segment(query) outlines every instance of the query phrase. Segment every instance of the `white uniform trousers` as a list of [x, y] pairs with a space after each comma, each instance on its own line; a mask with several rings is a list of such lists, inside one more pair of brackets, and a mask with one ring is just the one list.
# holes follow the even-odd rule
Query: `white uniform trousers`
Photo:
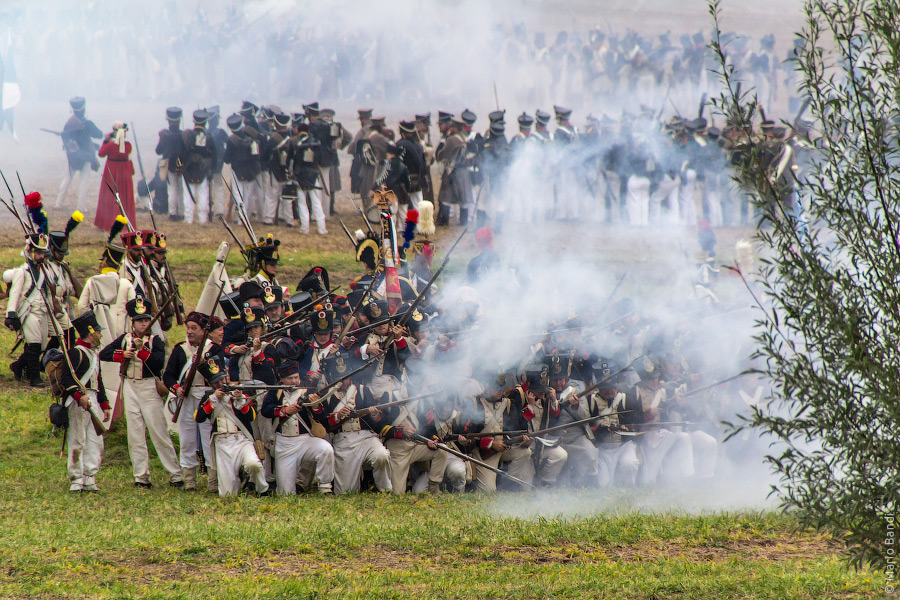
[[241, 482], [239, 474], [241, 467], [245, 470], [254, 484], [258, 493], [263, 493], [268, 490], [268, 484], [265, 479], [263, 466], [256, 453], [253, 443], [242, 433], [230, 433], [222, 434], [216, 433], [213, 444], [215, 452], [218, 481], [219, 496], [234, 495], [239, 494]]
[[[316, 183], [317, 188], [306, 191], [301, 190], [299, 194], [298, 205], [298, 210], [300, 218], [300, 225], [301, 233], [305, 234], [309, 234], [310, 218], [310, 206], [312, 210], [312, 215], [316, 222], [318, 233], [322, 235], [327, 234], [326, 223], [326, 218], [322, 206], [323, 191], [317, 187], [321, 185], [321, 179], [317, 179]], [[309, 207], [307, 205], [307, 196], [309, 200]]]
[[423, 194], [421, 190], [420, 191], [407, 194], [409, 197], [409, 205], [400, 205], [398, 212], [398, 228], [401, 232], [405, 226], [406, 217], [408, 210], [418, 210], [419, 203], [423, 201]]
[[73, 401], [68, 408], [69, 425], [67, 431], [68, 458], [67, 469], [70, 485], [70, 491], [93, 490], [97, 489], [95, 477], [100, 468], [104, 443], [104, 438], [96, 433], [89, 412], [83, 409], [77, 402]]
[[[669, 174], [665, 174], [656, 189], [650, 197], [648, 218], [650, 223], [658, 224], [664, 221], [670, 223], [678, 223], [680, 211], [678, 197], [681, 181], [680, 177], [671, 177]], [[666, 217], [663, 218], [662, 207], [664, 201], [666, 208]]]
[[65, 198], [74, 177], [77, 173], [79, 179], [77, 207], [79, 211], [87, 211], [88, 193], [91, 182], [91, 169], [89, 163], [86, 163], [80, 170], [75, 170], [69, 169], [60, 186], [56, 203], [56, 208], [63, 206]]
[[270, 174], [266, 174], [264, 178], [271, 183], [268, 184], [269, 190], [267, 191], [262, 221], [266, 224], [275, 224], [278, 219], [282, 220], [289, 226], [294, 226], [294, 220], [292, 206], [292, 200], [283, 197], [283, 191], [284, 183], [278, 181]]
[[691, 477], [694, 473], [694, 461], [690, 434], [682, 432], [675, 432], [663, 429], [653, 429], [643, 434], [640, 439], [640, 449], [643, 456], [643, 467], [639, 475], [640, 484], [645, 484], [657, 482], [669, 483]]
[[628, 178], [627, 189], [626, 208], [631, 226], [646, 226], [648, 223], [648, 217], [650, 194], [650, 182], [649, 178], [633, 175]]
[[22, 321], [22, 332], [24, 337], [25, 343], [32, 344], [41, 344], [42, 351], [46, 347], [49, 336], [49, 316], [43, 306], [43, 302], [38, 302], [33, 304], [31, 309]]
[[166, 182], [167, 182], [168, 200], [169, 216], [175, 216], [182, 215], [187, 219], [185, 212], [185, 192], [183, 175], [174, 173], [170, 170], [167, 174]]
[[[209, 180], [205, 178], [202, 182], [195, 184], [185, 182], [185, 186], [191, 191], [184, 196], [184, 221], [189, 224], [194, 222], [194, 211], [196, 207], [197, 221], [202, 224], [209, 222], [210, 195]], [[193, 200], [190, 196], [193, 195]]]
[[443, 481], [447, 454], [441, 450], [430, 450], [426, 445], [402, 439], [390, 439], [385, 442], [385, 446], [390, 453], [392, 490], [395, 495], [403, 495], [406, 491], [410, 467], [413, 463], [421, 461], [430, 461], [428, 472], [428, 481], [439, 484]]
[[264, 213], [262, 182], [262, 173], [258, 177], [250, 181], [237, 181], [237, 186], [240, 188], [236, 190], [234, 182], [230, 183], [234, 193], [235, 202], [240, 202], [242, 191], [245, 209], [248, 217], [255, 220], [261, 220]]
[[212, 209], [212, 216], [225, 215], [225, 201], [226, 193], [223, 179], [219, 173], [214, 173], [209, 184], [210, 192], [210, 201]]
[[[456, 456], [447, 453], [445, 467], [444, 478], [456, 492], [464, 492], [467, 481], [467, 476], [466, 461]], [[411, 477], [415, 480], [412, 488], [412, 492], [417, 494], [427, 492], [429, 481], [429, 476], [426, 463], [414, 463], [411, 467]], [[417, 465], [425, 465], [426, 469], [420, 472], [417, 468]]]
[[196, 455], [197, 449], [202, 444], [204, 457], [210, 461], [210, 439], [212, 431], [212, 425], [209, 420], [199, 424], [195, 420], [195, 412], [197, 411], [202, 394], [199, 392], [195, 394], [192, 390], [191, 395], [185, 399], [178, 419], [180, 448], [180, 455], [179, 459], [180, 465], [183, 469], [191, 469], [199, 465]]
[[285, 436], [278, 433], [275, 440], [275, 464], [276, 488], [277, 494], [295, 495], [298, 473], [302, 464], [315, 464], [315, 474], [320, 490], [331, 487], [335, 476], [335, 460], [334, 451], [331, 445], [323, 439], [307, 434], [296, 436]]
[[159, 459], [169, 476], [169, 481], [174, 483], [182, 480], [181, 471], [171, 438], [168, 433], [162, 400], [157, 393], [155, 380], [150, 377], [138, 380], [126, 378], [123, 385], [124, 411], [126, 418], [129, 454], [133, 467], [135, 482], [150, 483], [149, 454], [146, 437], [148, 431]]
[[[479, 448], [474, 451], [473, 456], [482, 462], [498, 468], [501, 462], [509, 462], [506, 473], [530, 484], [534, 480], [535, 473], [531, 447], [524, 448], [516, 446], [507, 449], [502, 453], [485, 453]], [[480, 491], [496, 491], [498, 474], [482, 466], [475, 465], [475, 486]], [[509, 484], [518, 488], [519, 484], [507, 480]], [[484, 454], [491, 454], [485, 458]]]
[[599, 486], [604, 487], [611, 485], [617, 481], [626, 486], [634, 486], [640, 465], [640, 461], [637, 454], [637, 447], [635, 443], [630, 441], [615, 443], [598, 443], [599, 464], [597, 480]]
[[368, 430], [360, 430], [347, 432], [339, 432], [334, 435], [333, 442], [335, 467], [334, 488], [334, 493], [354, 493], [359, 491], [362, 474], [364, 469], [371, 469], [375, 483], [380, 492], [388, 492], [392, 490], [391, 481], [390, 454], [381, 442], [380, 438], [373, 432]]

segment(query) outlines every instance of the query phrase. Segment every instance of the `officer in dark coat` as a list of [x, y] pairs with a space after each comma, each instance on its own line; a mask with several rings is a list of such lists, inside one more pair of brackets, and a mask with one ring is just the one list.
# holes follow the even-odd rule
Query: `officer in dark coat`
[[171, 107], [166, 109], [166, 117], [169, 127], [159, 132], [159, 141], [155, 151], [159, 158], [160, 178], [167, 182], [168, 194], [169, 216], [170, 220], [180, 220], [184, 218], [184, 199], [183, 168], [186, 151], [182, 132], [180, 126], [182, 115], [182, 109], [178, 107]]
[[185, 147], [185, 154], [184, 177], [188, 192], [185, 204], [185, 222], [193, 223], [193, 205], [196, 205], [198, 221], [206, 224], [209, 220], [210, 198], [210, 180], [217, 164], [216, 145], [209, 131], [206, 127], [209, 119], [209, 113], [201, 108], [193, 113], [194, 128], [183, 131], [183, 139]]
[[97, 157], [99, 146], [91, 140], [96, 139], [103, 139], [103, 132], [91, 121], [85, 118], [86, 103], [84, 98], [77, 97], [70, 100], [70, 105], [74, 113], [66, 123], [61, 134], [62, 143], [67, 156], [68, 166], [68, 171], [60, 186], [56, 204], [57, 208], [62, 206], [66, 194], [72, 181], [73, 176], [77, 171], [80, 175], [78, 198], [78, 211], [86, 211], [87, 189], [90, 182], [87, 170], [88, 166], [94, 171], [99, 171], [99, 161]]

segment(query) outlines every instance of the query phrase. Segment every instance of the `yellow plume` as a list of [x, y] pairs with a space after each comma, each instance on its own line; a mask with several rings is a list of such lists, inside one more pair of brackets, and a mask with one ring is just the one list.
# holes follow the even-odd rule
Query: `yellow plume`
[[75, 222], [80, 223], [84, 220], [84, 215], [79, 211], [75, 211], [71, 216], [71, 217]]

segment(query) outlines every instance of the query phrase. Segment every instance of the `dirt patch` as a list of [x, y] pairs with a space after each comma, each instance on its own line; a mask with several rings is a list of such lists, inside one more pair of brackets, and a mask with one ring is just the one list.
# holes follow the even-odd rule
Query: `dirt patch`
[[[440, 552], [428, 554], [375, 547], [358, 548], [342, 556], [321, 556], [304, 553], [277, 552], [261, 557], [236, 560], [203, 562], [202, 571], [205, 577], [211, 570], [222, 575], [237, 575], [250, 572], [262, 576], [289, 573], [313, 573], [324, 570], [349, 568], [355, 571], [383, 571], [421, 569], [437, 571], [453, 566], [464, 566], [492, 562], [516, 565], [585, 564], [604, 562], [646, 562], [658, 560], [670, 561], [723, 563], [734, 559], [755, 561], [778, 562], [819, 559], [824, 556], [837, 555], [840, 551], [840, 545], [825, 536], [800, 537], [795, 536], [772, 540], [744, 540], [710, 544], [691, 544], [677, 540], [649, 541], [634, 545], [600, 545], [580, 544], [568, 547], [541, 547], [504, 545], [467, 549], [461, 552]], [[198, 571], [194, 563], [167, 563], [152, 561], [144, 557], [131, 557], [112, 563], [128, 572], [129, 580], [147, 584], [162, 580], [192, 579]]]

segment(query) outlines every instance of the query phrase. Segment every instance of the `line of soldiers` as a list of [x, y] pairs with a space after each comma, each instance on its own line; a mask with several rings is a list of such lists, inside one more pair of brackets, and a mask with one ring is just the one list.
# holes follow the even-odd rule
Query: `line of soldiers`
[[[420, 242], [400, 265], [399, 302], [393, 303], [387, 268], [368, 269], [373, 245], [361, 240], [356, 259], [367, 265], [367, 273], [351, 282], [347, 295], [336, 295], [325, 266], [311, 268], [292, 293], [278, 281], [280, 243], [271, 237], [243, 249], [249, 260], [243, 276], [229, 280], [221, 250], [196, 309], [185, 316], [186, 340], [169, 348], [162, 323], [176, 295], [151, 270], [158, 257], [165, 268], [165, 235], [155, 231], [126, 231], [118, 221], [100, 258], [99, 273], [85, 282], [77, 317], [66, 323], [66, 310], [51, 305], [50, 298], [67, 298], [53, 278], [51, 236], [41, 230], [27, 236], [23, 265], [4, 276], [12, 285], [5, 325], [24, 332], [28, 345], [20, 363], [36, 386], [42, 384], [34, 360], [45, 369], [58, 402], [50, 420], [67, 431], [70, 491], [96, 491], [105, 432], [112, 412], [125, 414], [135, 487], [151, 488], [147, 432], [173, 486], [193, 490], [205, 469], [207, 490], [226, 496], [248, 488], [260, 494], [308, 491], [346, 493], [368, 488], [399, 494], [411, 491], [525, 489], [534, 486], [585, 486], [630, 485], [713, 477], [719, 453], [717, 403], [691, 397], [693, 390], [708, 382], [707, 357], [715, 354], [695, 332], [644, 318], [631, 300], [615, 302], [605, 325], [595, 307], [556, 321], [524, 355], [502, 363], [481, 352], [475, 340], [491, 325], [476, 294], [441, 300], [430, 291], [434, 276]], [[167, 418], [177, 425], [180, 444], [177, 454], [166, 429]], [[41, 214], [39, 198], [30, 197], [29, 211]], [[760, 388], [753, 396], [740, 389], [748, 404], [760, 401]], [[482, 256], [475, 271], [496, 270]], [[390, 221], [389, 208], [381, 203], [382, 218]], [[169, 296], [157, 302], [160, 288]]]
[[[193, 128], [181, 130], [182, 111], [178, 106], [166, 109], [168, 128], [160, 131], [156, 152], [160, 157], [156, 176], [149, 186], [158, 202], [164, 187], [167, 204], [158, 206], [161, 212], [167, 211], [171, 219], [193, 223], [195, 211], [198, 223], [207, 223], [213, 215], [231, 218], [233, 202], [245, 202], [247, 215], [270, 226], [278, 220], [291, 228], [299, 217], [301, 233], [309, 233], [310, 216], [315, 219], [319, 234], [327, 234], [325, 210], [333, 215], [336, 195], [341, 189], [338, 151], [350, 144], [351, 136], [334, 117], [334, 110], [319, 107], [317, 101], [303, 106], [303, 112], [288, 113], [273, 104], [260, 108], [245, 100], [239, 112], [231, 115], [225, 120], [228, 132], [220, 127], [220, 110], [218, 106], [193, 111]], [[223, 167], [228, 164], [234, 178], [228, 182], [222, 175]]]

